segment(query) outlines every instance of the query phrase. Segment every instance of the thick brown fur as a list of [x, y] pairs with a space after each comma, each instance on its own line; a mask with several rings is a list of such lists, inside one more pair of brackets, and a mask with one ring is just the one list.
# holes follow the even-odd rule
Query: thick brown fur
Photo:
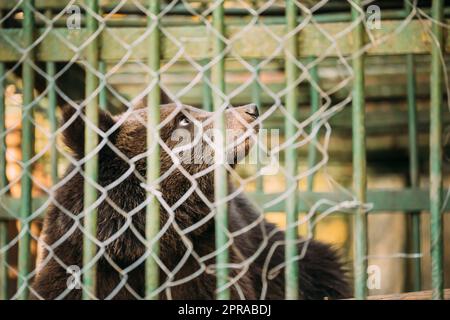
[[[144, 297], [144, 258], [147, 251], [144, 243], [146, 190], [143, 186], [146, 174], [146, 164], [145, 155], [147, 134], [146, 126], [147, 120], [146, 108], [114, 118], [107, 113], [101, 112], [99, 127], [105, 134], [98, 137], [103, 146], [99, 154], [99, 171], [98, 182], [104, 189], [98, 196], [106, 196], [98, 206], [98, 226], [97, 239], [104, 243], [104, 253], [97, 262], [97, 288], [96, 297], [100, 299], [135, 299]], [[183, 164], [183, 169], [174, 165], [173, 158], [161, 149], [161, 174], [171, 172], [160, 184], [161, 195], [168, 206], [172, 206], [187, 193], [188, 197], [174, 209], [173, 221], [164, 206], [160, 207], [161, 228], [171, 223], [160, 239], [160, 258], [166, 269], [172, 271], [169, 276], [160, 268], [160, 282], [165, 288], [158, 296], [163, 299], [213, 299], [215, 295], [214, 257], [198, 261], [215, 250], [215, 238], [214, 219], [210, 213], [214, 195], [214, 180], [212, 171], [207, 171], [211, 164]], [[228, 201], [229, 230], [236, 233], [229, 249], [231, 262], [235, 268], [230, 268], [231, 295], [232, 299], [284, 299], [284, 267], [274, 274], [270, 271], [284, 262], [284, 232], [262, 218], [242, 193]], [[51, 299], [81, 299], [82, 289], [67, 289], [68, 277], [66, 266], [82, 266], [83, 225], [83, 188], [84, 180], [80, 172], [84, 168], [71, 165], [62, 179], [62, 184], [55, 193], [53, 202], [46, 216], [43, 233], [44, 255], [32, 288], [32, 298]], [[299, 261], [299, 296], [303, 299], [343, 298], [349, 296], [349, 287], [343, 266], [336, 251], [329, 246], [316, 241], [309, 241], [298, 245], [299, 253], [306, 246], [305, 254]], [[171, 105], [161, 106], [161, 138], [171, 149], [175, 146], [170, 136], [178, 127], [181, 119], [189, 118], [187, 128], [194, 133], [194, 125], [191, 120], [203, 122], [208, 128], [209, 113], [197, 111], [189, 107]], [[76, 161], [84, 158], [84, 122], [82, 112], [72, 107], [65, 107], [63, 112], [65, 144], [72, 150]], [[246, 108], [238, 108], [227, 112], [226, 126], [245, 131], [250, 127], [258, 130], [256, 116], [248, 112]], [[192, 175], [205, 171], [195, 179], [197, 186], [192, 188], [194, 179], [185, 177], [186, 173]], [[181, 237], [179, 232], [196, 224], [200, 225]], [[246, 153], [251, 146], [247, 138], [243, 143]], [[229, 182], [229, 192], [234, 192], [233, 186]], [[113, 187], [107, 187], [117, 181], [122, 181]], [[239, 233], [244, 227], [249, 227], [247, 231]]]

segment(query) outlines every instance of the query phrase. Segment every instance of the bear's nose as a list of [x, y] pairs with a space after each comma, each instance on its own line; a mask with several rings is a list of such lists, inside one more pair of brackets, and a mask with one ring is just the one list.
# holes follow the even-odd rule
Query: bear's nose
[[256, 104], [249, 104], [244, 106], [243, 105], [244, 111], [245, 113], [251, 116], [256, 119], [257, 118], [259, 117], [259, 112], [257, 107]]

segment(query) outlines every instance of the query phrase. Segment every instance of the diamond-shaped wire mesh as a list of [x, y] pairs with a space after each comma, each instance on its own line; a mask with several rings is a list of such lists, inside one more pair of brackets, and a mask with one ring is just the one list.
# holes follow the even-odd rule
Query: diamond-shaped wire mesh
[[[368, 213], [374, 205], [358, 198], [351, 185], [351, 173], [338, 172], [332, 162], [339, 152], [351, 150], [350, 122], [355, 59], [367, 54], [368, 78], [391, 59], [398, 65], [403, 62], [397, 55], [427, 52], [436, 39], [432, 34], [429, 7], [417, 6], [417, 1], [393, 1], [293, 1], [298, 16], [294, 29], [288, 30], [286, 22], [286, 2], [277, 0], [253, 1], [161, 1], [161, 12], [156, 15], [149, 10], [148, 1], [100, 1], [100, 10], [96, 12], [84, 1], [54, 2], [29, 7], [36, 25], [31, 43], [24, 46], [24, 8], [31, 2], [22, 0], [1, 5], [0, 56], [4, 70], [0, 75], [4, 83], [6, 128], [0, 133], [5, 145], [7, 176], [0, 186], [1, 248], [4, 298], [16, 299], [27, 295], [40, 299], [57, 299], [86, 297], [96, 299], [144, 299], [156, 294], [161, 298], [211, 298], [225, 289], [230, 290], [232, 298], [251, 299], [284, 298], [285, 266], [299, 262], [300, 298], [338, 298], [349, 294], [341, 267], [351, 270], [351, 263], [339, 264], [338, 260], [352, 261], [352, 255], [339, 247], [344, 256], [339, 259], [331, 249], [314, 240], [317, 227], [330, 216], [341, 215], [344, 222], [357, 209]], [[155, 196], [161, 214], [156, 238], [146, 240], [146, 208]], [[218, 207], [225, 202], [228, 213], [228, 227], [223, 230], [227, 240], [217, 247], [214, 223]], [[161, 93], [161, 120], [156, 128], [149, 126], [148, 99], [155, 91]], [[299, 230], [294, 261], [284, 260], [284, 229]], [[145, 292], [146, 263], [153, 260], [159, 271], [159, 284], [153, 293]], [[160, 174], [157, 181], [149, 182], [147, 160], [158, 146], [160, 154]], [[157, 30], [160, 35], [160, 68], [153, 70], [148, 59], [152, 51], [151, 36]], [[32, 211], [19, 217], [19, 209], [23, 204], [24, 175], [31, 179]], [[298, 220], [287, 226], [282, 212], [292, 195], [297, 196]], [[35, 77], [31, 104], [21, 103], [29, 79], [22, 78], [25, 64], [31, 67]], [[403, 248], [398, 252], [388, 252], [375, 256], [365, 255], [364, 260], [380, 258], [423, 258], [420, 252], [407, 253]], [[225, 9], [225, 34], [215, 27], [213, 14], [222, 5]], [[97, 273], [97, 291], [93, 293], [82, 279], [95, 266]], [[221, 117], [227, 130], [221, 151], [218, 137], [212, 131]], [[84, 138], [88, 130], [98, 137], [98, 145], [86, 154]], [[88, 240], [94, 242], [96, 250], [90, 261], [83, 261], [83, 244]], [[85, 216], [97, 212], [96, 237], [85, 226]], [[366, 43], [357, 49], [352, 36], [361, 23]], [[217, 289], [215, 274], [225, 267], [228, 271], [226, 286]], [[86, 185], [97, 192], [97, 198], [88, 208], [84, 207]], [[35, 148], [32, 156], [24, 161], [19, 147], [27, 141]], [[295, 95], [299, 116], [290, 112], [286, 99], [291, 92]], [[286, 165], [288, 149], [294, 149], [297, 156], [294, 172]], [[383, 89], [366, 92], [373, 98], [396, 97], [392, 89], [384, 96]], [[99, 119], [88, 116], [85, 111], [92, 102], [99, 107]], [[369, 6], [381, 13], [380, 28], [370, 18]], [[94, 43], [99, 44], [98, 59], [90, 60], [88, 52]], [[226, 198], [215, 199], [215, 190], [223, 187], [229, 189]], [[216, 76], [223, 61], [225, 91]], [[93, 176], [84, 169], [97, 160], [99, 169]], [[228, 264], [219, 266], [215, 259], [228, 251]], [[221, 167], [225, 169], [231, 183], [216, 178]], [[35, 134], [24, 135], [24, 121], [30, 121]], [[323, 255], [327, 255], [330, 270], [319, 270]], [[295, 80], [287, 83], [286, 68], [295, 69]], [[426, 69], [429, 60], [417, 57], [416, 67]], [[25, 237], [32, 237], [28, 248], [18, 248]], [[88, 22], [98, 25], [94, 33], [88, 33]], [[327, 284], [327, 277], [342, 277], [333, 284]], [[297, 43], [295, 53], [288, 48], [293, 38]], [[224, 49], [214, 55], [218, 39]], [[22, 254], [29, 265], [16, 264]], [[444, 72], [444, 85], [448, 93], [447, 72]], [[338, 245], [350, 247], [348, 239]], [[151, 249], [158, 241], [159, 253]], [[449, 28], [447, 22], [438, 24], [444, 29]], [[33, 110], [34, 116], [27, 116], [26, 110]], [[245, 193], [252, 194], [251, 201], [246, 200]], [[219, 153], [226, 159], [217, 163]], [[298, 196], [300, 190], [311, 197]], [[395, 73], [395, 67], [382, 70]], [[289, 136], [289, 125], [295, 132]]]

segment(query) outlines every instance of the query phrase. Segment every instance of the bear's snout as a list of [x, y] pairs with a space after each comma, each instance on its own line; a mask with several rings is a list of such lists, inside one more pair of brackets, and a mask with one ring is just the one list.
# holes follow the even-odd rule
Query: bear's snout
[[257, 119], [259, 116], [259, 112], [257, 107], [256, 104], [249, 104], [241, 107], [244, 108], [246, 114], [249, 115], [255, 119]]

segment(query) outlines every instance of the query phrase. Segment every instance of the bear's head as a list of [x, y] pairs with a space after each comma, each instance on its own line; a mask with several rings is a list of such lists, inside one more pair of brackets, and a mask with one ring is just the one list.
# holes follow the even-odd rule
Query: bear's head
[[[179, 206], [196, 204], [196, 208], [207, 199], [212, 202], [214, 193], [214, 167], [223, 163], [230, 172], [236, 163], [247, 155], [256, 138], [259, 128], [258, 110], [254, 104], [225, 109], [222, 126], [225, 132], [225, 137], [218, 128], [216, 118], [220, 114], [181, 104], [168, 104], [160, 107], [159, 136], [155, 135], [155, 127], [148, 127], [148, 108], [131, 109], [121, 115], [113, 116], [106, 112], [100, 110], [98, 126], [94, 127], [79, 108], [68, 106], [63, 109], [63, 137], [66, 145], [73, 151], [75, 160], [84, 163], [89, 156], [84, 154], [84, 137], [86, 125], [96, 130], [99, 137], [99, 146], [96, 151], [99, 156], [99, 184], [104, 187], [114, 184], [119, 188], [130, 190], [131, 185], [146, 189], [147, 156], [155, 151], [155, 145], [159, 146], [160, 157], [159, 190], [170, 207], [179, 202]], [[221, 152], [223, 146], [225, 146], [225, 152]]]

